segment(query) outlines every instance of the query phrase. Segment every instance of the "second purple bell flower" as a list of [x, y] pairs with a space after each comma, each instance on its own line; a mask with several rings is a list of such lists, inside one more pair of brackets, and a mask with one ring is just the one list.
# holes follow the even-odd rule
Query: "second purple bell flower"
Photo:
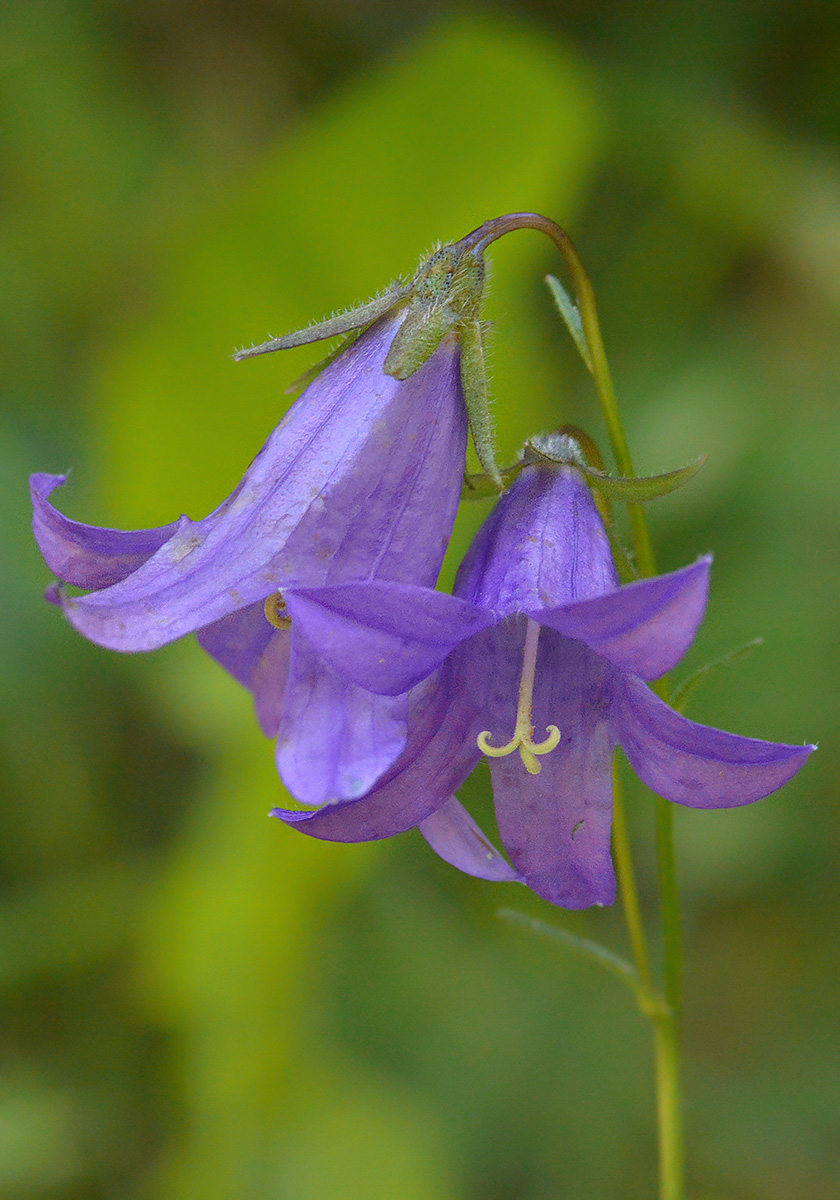
[[[782, 786], [800, 769], [814, 747], [772, 743], [731, 734], [692, 722], [666, 705], [646, 684], [672, 669], [690, 646], [706, 609], [709, 558], [674, 573], [619, 587], [607, 535], [586, 480], [574, 464], [527, 466], [482, 527], [461, 568], [453, 596], [414, 586], [382, 583], [290, 591], [287, 601], [293, 620], [344, 678], [387, 696], [410, 690], [409, 740], [401, 757], [365, 796], [309, 812], [278, 810], [274, 814], [312, 836], [341, 841], [372, 840], [418, 827], [442, 857], [470, 873], [492, 879], [519, 879], [549, 901], [572, 909], [613, 902], [616, 893], [610, 849], [613, 751], [620, 743], [641, 779], [664, 798], [695, 808], [731, 807], [756, 801]], [[453, 795], [484, 756], [489, 759], [499, 831], [514, 868], [497, 853]]]

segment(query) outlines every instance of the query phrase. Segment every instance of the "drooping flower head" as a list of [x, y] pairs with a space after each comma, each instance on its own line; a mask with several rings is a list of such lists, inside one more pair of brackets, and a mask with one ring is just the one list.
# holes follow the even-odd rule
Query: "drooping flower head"
[[[613, 750], [620, 743], [637, 773], [653, 790], [670, 800], [696, 808], [730, 807], [757, 801], [790, 780], [814, 747], [777, 744], [734, 735], [694, 723], [667, 706], [646, 684], [676, 666], [693, 639], [706, 607], [709, 558], [672, 574], [619, 586], [606, 532], [583, 474], [572, 461], [527, 466], [484, 524], [461, 568], [453, 597], [411, 585], [377, 583], [291, 591], [287, 598], [292, 618], [340, 674], [371, 690], [393, 695], [411, 687], [408, 741], [404, 752], [366, 796], [309, 812], [275, 811], [276, 816], [317, 837], [351, 841], [386, 837], [418, 825], [441, 856], [470, 873], [491, 878], [519, 878], [549, 901], [571, 908], [611, 903], [616, 889], [610, 849]], [[482, 757], [489, 759], [500, 834], [514, 866], [509, 868], [453, 796]]]
[[[413, 311], [405, 288], [373, 323], [321, 372], [284, 417], [233, 492], [218, 509], [199, 522], [184, 517], [164, 527], [129, 532], [84, 525], [62, 516], [48, 499], [66, 477], [40, 474], [31, 477], [35, 535], [46, 561], [61, 583], [49, 592], [78, 631], [103, 647], [130, 652], [152, 650], [196, 630], [204, 648], [253, 692], [260, 721], [267, 735], [278, 736], [278, 763], [290, 787], [312, 802], [362, 793], [403, 749], [406, 724], [406, 699], [371, 694], [336, 675], [303, 636], [291, 638], [281, 595], [285, 587], [375, 579], [434, 585], [450, 537], [463, 479], [467, 432], [459, 338], [451, 329], [396, 377], [385, 369], [399, 338], [403, 354], [413, 346], [403, 333]], [[89, 590], [88, 595], [70, 595], [66, 584]]]

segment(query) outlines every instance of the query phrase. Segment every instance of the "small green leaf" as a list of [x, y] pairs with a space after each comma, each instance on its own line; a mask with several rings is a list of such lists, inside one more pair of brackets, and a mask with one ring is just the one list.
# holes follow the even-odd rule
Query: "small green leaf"
[[538, 936], [557, 943], [577, 954], [596, 962], [616, 975], [638, 995], [639, 991], [639, 979], [635, 968], [628, 962], [605, 947], [593, 941], [580, 937], [561, 927], [552, 925], [514, 910], [500, 909], [498, 916], [512, 925], [526, 929]]
[[702, 455], [692, 463], [671, 472], [655, 476], [635, 478], [614, 477], [584, 465], [577, 464], [580, 470], [585, 474], [591, 485], [612, 500], [618, 500], [630, 503], [646, 502], [669, 494], [685, 484], [700, 470], [707, 460], [708, 455]]
[[576, 305], [558, 279], [550, 274], [545, 278], [558, 310], [574, 341], [589, 372], [593, 373], [593, 364], [580, 313]]
[[260, 355], [305, 345], [360, 330], [371, 324], [403, 300], [408, 293], [408, 285], [396, 280], [379, 296], [360, 306], [350, 309], [327, 320], [277, 338], [273, 338], [263, 343], [237, 351], [233, 356], [236, 362]]
[[740, 661], [757, 648], [763, 644], [763, 638], [757, 637], [725, 654], [700, 668], [674, 690], [670, 701], [672, 708], [683, 714], [691, 697], [700, 684], [713, 672], [722, 667], [726, 667]]

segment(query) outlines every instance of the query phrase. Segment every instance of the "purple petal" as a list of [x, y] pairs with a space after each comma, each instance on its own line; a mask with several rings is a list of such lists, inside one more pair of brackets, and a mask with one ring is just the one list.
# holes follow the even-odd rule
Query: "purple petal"
[[782, 786], [796, 774], [815, 747], [787, 745], [743, 737], [692, 722], [669, 707], [638, 679], [628, 676], [616, 687], [614, 713], [616, 734], [637, 774], [653, 791], [669, 800], [692, 807], [711, 808], [740, 806], [761, 799]]
[[263, 603], [259, 602], [231, 614], [198, 631], [198, 640], [202, 647], [254, 695], [257, 716], [266, 737], [275, 737], [280, 727], [290, 654], [290, 632], [273, 627], [265, 617]]
[[258, 601], [282, 586], [334, 583], [355, 579], [379, 578], [434, 584], [450, 533], [459, 498], [466, 440], [466, 423], [457, 344], [449, 338], [417, 372], [402, 382], [384, 374], [382, 366], [403, 314], [391, 314], [371, 327], [312, 383], [273, 433], [233, 494], [212, 514], [200, 522], [182, 521], [175, 533], [148, 561], [121, 583], [86, 597], [65, 600], [66, 615], [81, 632], [102, 645], [125, 651], [150, 650]]
[[329, 804], [365, 794], [402, 753], [406, 742], [408, 697], [380, 697], [342, 678], [315, 652], [300, 630], [295, 630], [277, 749], [278, 768], [286, 786], [302, 804]]
[[493, 614], [446, 594], [413, 585], [372, 582], [313, 589], [289, 589], [283, 594], [296, 628], [302, 630], [321, 655], [342, 676], [377, 693], [389, 695], [402, 694], [433, 672], [457, 645], [494, 622]]
[[[582, 644], [543, 629], [540, 639], [535, 682], [533, 713], [536, 739], [544, 738], [547, 725], [554, 724], [562, 731], [558, 747], [539, 758], [541, 773], [530, 776], [516, 751], [506, 758], [490, 758], [496, 809], [502, 842], [528, 886], [550, 902], [572, 909], [613, 903], [615, 895], [615, 880], [610, 851], [612, 804], [612, 759], [615, 742], [609, 723], [609, 684], [613, 671]], [[497, 706], [491, 731], [496, 744], [509, 737], [513, 730], [517, 697], [515, 693]], [[517, 641], [511, 648], [521, 663], [521, 646]]]
[[447, 802], [454, 791], [463, 783], [481, 757], [475, 741], [481, 726], [480, 702], [473, 689], [464, 686], [464, 678], [470, 674], [466, 661], [473, 651], [480, 657], [485, 653], [486, 632], [453, 653], [437, 674], [410, 693], [409, 732], [405, 752], [369, 794], [357, 800], [331, 805], [314, 812], [274, 809], [272, 814], [310, 835], [327, 840], [351, 842], [375, 840], [399, 834], [418, 825]]
[[618, 586], [607, 535], [585, 480], [573, 466], [555, 468], [527, 467], [501, 499], [478, 533], [458, 573], [455, 595], [505, 614], [553, 608], [597, 596]]
[[619, 668], [645, 679], [655, 679], [672, 669], [682, 657], [693, 640], [703, 616], [707, 601], [710, 558], [705, 558], [692, 565], [674, 573], [636, 582], [611, 593], [562, 608], [530, 612], [535, 620], [571, 638], [578, 639]]
[[442, 859], [469, 875], [493, 881], [509, 881], [524, 882], [521, 876], [509, 865], [457, 799], [453, 796], [440, 808], [420, 824], [420, 830], [431, 847]]
[[108, 587], [125, 579], [155, 553], [177, 530], [179, 522], [148, 530], [126, 531], [91, 526], [71, 520], [64, 516], [48, 502], [48, 498], [55, 489], [65, 483], [67, 476], [36, 473], [29, 478], [33, 507], [33, 530], [40, 549], [48, 566], [61, 581], [80, 587], [95, 589]]

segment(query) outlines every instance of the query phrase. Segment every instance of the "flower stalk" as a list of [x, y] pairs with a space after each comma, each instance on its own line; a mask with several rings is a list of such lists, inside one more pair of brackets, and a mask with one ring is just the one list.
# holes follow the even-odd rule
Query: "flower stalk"
[[[650, 1021], [654, 1033], [660, 1177], [660, 1200], [684, 1200], [684, 1140], [680, 1075], [680, 1020], [682, 996], [682, 937], [681, 906], [677, 883], [672, 804], [656, 795], [656, 842], [663, 944], [664, 1003], [648, 1010], [640, 995], [640, 1006]], [[635, 477], [635, 468], [622, 421], [600, 330], [594, 291], [581, 260], [567, 233], [553, 221], [537, 214], [518, 214], [504, 219], [508, 229], [534, 228], [548, 235], [558, 249], [570, 274], [588, 353], [585, 359], [592, 374], [616, 463], [622, 476]], [[653, 984], [619, 782], [614, 780], [614, 846], [621, 899], [641, 985]], [[632, 542], [639, 574], [644, 578], [656, 575], [656, 560], [644, 510], [640, 503], [628, 503]], [[668, 701], [667, 676], [655, 687], [660, 696]]]
[[[684, 1140], [681, 1087], [679, 1026], [682, 1000], [682, 930], [681, 905], [677, 881], [672, 805], [662, 797], [656, 796], [656, 843], [663, 944], [664, 1004], [658, 1014], [648, 1013], [654, 1037], [658, 1126], [660, 1200], [683, 1200], [685, 1185]], [[618, 406], [600, 331], [594, 294], [590, 281], [568, 236], [557, 243], [571, 274], [593, 365], [592, 372], [616, 462], [623, 476], [636, 475]], [[626, 847], [626, 864], [632, 887], [622, 887], [622, 902], [640, 976], [648, 960], [633, 873], [629, 841]], [[656, 559], [643, 506], [628, 503], [632, 542], [637, 566], [642, 578], [656, 575]], [[667, 701], [668, 687], [666, 676], [655, 689]]]
[[[552, 220], [536, 213], [516, 213], [489, 221], [469, 236], [476, 241], [476, 248], [482, 251], [494, 241], [508, 233], [520, 229], [533, 229], [548, 236], [560, 253], [571, 277], [588, 353], [588, 363], [596, 385], [599, 400], [618, 469], [623, 476], [633, 477], [635, 472], [618, 405], [598, 320], [594, 290], [578, 253], [565, 230]], [[628, 507], [633, 539], [639, 570], [642, 576], [656, 575], [655, 559], [644, 511], [639, 504], [631, 503]]]

